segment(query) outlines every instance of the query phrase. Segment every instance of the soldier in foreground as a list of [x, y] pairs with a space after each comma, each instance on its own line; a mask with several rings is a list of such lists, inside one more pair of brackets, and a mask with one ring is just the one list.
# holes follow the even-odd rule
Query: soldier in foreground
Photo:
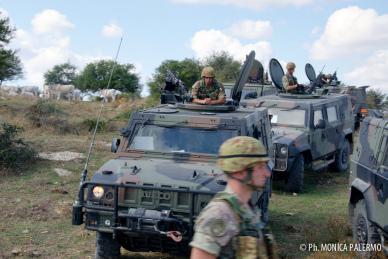
[[259, 212], [250, 204], [250, 199], [253, 192], [263, 190], [267, 179], [271, 176], [271, 172], [267, 165], [269, 158], [265, 148], [261, 142], [253, 138], [244, 136], [240, 136], [229, 139], [221, 145], [217, 162], [220, 169], [222, 169], [228, 178], [226, 187], [224, 191], [217, 194], [204, 209], [199, 216], [196, 222], [194, 236], [190, 245], [192, 246], [191, 259], [224, 258], [274, 258], [272, 239], [271, 234], [264, 234]]
[[295, 70], [296, 65], [292, 62], [288, 62], [286, 66], [287, 72], [283, 77], [282, 80], [284, 90], [288, 93], [297, 93], [298, 85], [297, 78], [293, 76], [293, 74]]
[[201, 75], [202, 79], [196, 82], [192, 87], [192, 91], [193, 103], [199, 104], [214, 105], [220, 105], [225, 103], [226, 97], [224, 87], [222, 84], [215, 79], [215, 72], [212, 67], [208, 66], [203, 69]]

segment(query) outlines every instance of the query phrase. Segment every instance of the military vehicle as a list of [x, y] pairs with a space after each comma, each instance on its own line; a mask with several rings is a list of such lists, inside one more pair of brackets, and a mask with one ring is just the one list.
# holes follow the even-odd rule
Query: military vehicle
[[[254, 61], [246, 83], [242, 91], [241, 99], [253, 99], [262, 96], [269, 95], [277, 93], [277, 89], [273, 86], [271, 81], [269, 81], [268, 74], [264, 72], [263, 65], [259, 61], [255, 59]], [[232, 91], [234, 84], [226, 82], [223, 84], [225, 88], [225, 92], [227, 97], [231, 97]]]
[[352, 225], [353, 238], [359, 244], [365, 245], [370, 244], [381, 244], [386, 254], [388, 255], [388, 193], [388, 120], [366, 117], [361, 124], [358, 138], [355, 144], [354, 151], [350, 160], [350, 175], [349, 180], [350, 188], [349, 211], [350, 221]]
[[310, 81], [310, 83], [315, 85], [315, 87], [317, 94], [321, 94], [324, 90], [329, 93], [334, 93], [347, 94], [351, 96], [352, 108], [355, 119], [355, 128], [358, 129], [361, 121], [368, 113], [368, 109], [366, 101], [366, 89], [370, 86], [358, 86], [360, 87], [352, 86], [348, 86], [343, 84], [338, 80], [336, 71], [335, 73], [326, 75], [321, 72], [317, 75], [316, 75], [314, 67], [311, 64], [307, 63], [305, 67], [305, 71], [306, 75]]
[[[153, 251], [173, 253], [184, 253], [189, 250], [188, 244], [193, 234], [193, 226], [197, 216], [210, 200], [215, 193], [224, 189], [226, 183], [223, 172], [216, 168], [216, 157], [219, 147], [225, 140], [238, 135], [252, 136], [262, 141], [266, 147], [268, 154], [272, 154], [272, 144], [270, 136], [270, 123], [266, 108], [252, 109], [238, 107], [242, 90], [254, 57], [254, 52], [248, 56], [232, 94], [233, 99], [228, 101], [225, 105], [200, 105], [188, 103], [179, 103], [175, 105], [164, 105], [133, 113], [126, 128], [122, 130], [122, 138], [112, 140], [112, 151], [117, 153], [117, 157], [107, 162], [95, 172], [89, 181], [82, 175], [78, 197], [73, 206], [73, 225], [85, 224], [86, 229], [96, 231], [96, 258], [102, 258], [120, 255], [120, 246], [130, 251]], [[262, 193], [255, 192], [251, 200], [265, 212], [267, 208], [270, 183], [267, 184], [268, 189]]]
[[[349, 95], [331, 94], [323, 95], [301, 94], [290, 94], [280, 93], [276, 95], [270, 95], [242, 102], [247, 107], [267, 107], [272, 126], [272, 139], [274, 146], [274, 172], [275, 176], [283, 176], [286, 181], [286, 190], [293, 192], [298, 192], [302, 191], [305, 165], [309, 165], [313, 171], [317, 171], [332, 164], [337, 171], [346, 171], [348, 167], [348, 157], [352, 150], [354, 123]], [[282, 84], [283, 70], [278, 60], [272, 59], [270, 63], [270, 69], [271, 77], [276, 87], [281, 88]]]

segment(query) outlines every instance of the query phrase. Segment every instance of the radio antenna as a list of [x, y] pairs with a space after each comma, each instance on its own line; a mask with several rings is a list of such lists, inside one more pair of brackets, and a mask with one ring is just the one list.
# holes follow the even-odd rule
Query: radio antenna
[[[90, 159], [94, 144], [98, 127], [104, 106], [105, 102], [105, 98], [101, 99], [101, 104], [99, 112], [94, 130], [92, 138], [92, 140], [89, 147], [87, 156], [83, 171], [81, 177], [80, 181], [80, 185], [82, 185], [86, 180], [87, 175], [88, 171], [87, 170]], [[120, 38], [120, 42], [119, 43], [114, 61], [114, 62], [111, 69], [109, 78], [108, 83], [105, 89], [109, 89], [111, 84], [112, 77], [117, 64], [117, 61], [121, 46], [122, 42], [122, 38]]]

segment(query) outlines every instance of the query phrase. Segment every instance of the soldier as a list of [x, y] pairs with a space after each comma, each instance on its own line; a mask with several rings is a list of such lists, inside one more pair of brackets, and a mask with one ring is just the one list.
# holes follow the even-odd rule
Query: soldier
[[291, 62], [290, 62], [286, 64], [287, 73], [283, 76], [282, 81], [283, 87], [286, 92], [289, 93], [297, 93], [298, 85], [297, 78], [293, 76], [293, 74], [295, 70], [295, 63]]
[[190, 244], [192, 248], [191, 255], [191, 259], [222, 258], [274, 258], [272, 242], [272, 236], [269, 234], [264, 234], [263, 224], [260, 220], [260, 213], [252, 205], [250, 201], [252, 193], [255, 191], [264, 190], [267, 178], [271, 177], [271, 172], [267, 165], [269, 158], [265, 148], [262, 143], [252, 137], [238, 136], [228, 140], [221, 145], [217, 162], [219, 168], [223, 170], [227, 177], [227, 185], [224, 191], [217, 194], [201, 213], [196, 221], [194, 238]]
[[208, 66], [208, 67], [203, 68], [201, 75], [202, 79], [196, 82], [192, 87], [192, 91], [193, 103], [200, 104], [209, 104], [213, 105], [224, 104], [226, 99], [225, 94], [224, 86], [219, 82], [215, 78], [215, 72], [212, 67]]

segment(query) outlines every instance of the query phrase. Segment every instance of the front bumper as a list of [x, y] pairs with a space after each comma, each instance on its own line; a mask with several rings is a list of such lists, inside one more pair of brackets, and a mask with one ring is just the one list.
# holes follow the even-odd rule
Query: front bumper
[[[188, 242], [191, 240], [193, 233], [194, 220], [196, 216], [199, 195], [208, 195], [213, 196], [214, 192], [194, 190], [127, 184], [100, 184], [113, 189], [113, 199], [109, 206], [99, 206], [88, 203], [85, 193], [89, 186], [95, 186], [97, 183], [85, 182], [80, 187], [78, 200], [73, 206], [73, 225], [80, 225], [84, 223], [86, 229], [102, 232], [113, 233], [119, 240], [122, 246], [127, 249], [133, 251], [152, 251], [159, 252], [180, 253], [188, 250]], [[126, 188], [138, 189], [155, 192], [167, 192], [188, 193], [188, 198], [187, 216], [176, 215], [167, 208], [154, 207], [144, 208], [138, 208], [138, 203], [133, 206], [123, 205], [119, 200], [119, 192]], [[170, 237], [172, 232], [181, 236], [176, 239]]]

